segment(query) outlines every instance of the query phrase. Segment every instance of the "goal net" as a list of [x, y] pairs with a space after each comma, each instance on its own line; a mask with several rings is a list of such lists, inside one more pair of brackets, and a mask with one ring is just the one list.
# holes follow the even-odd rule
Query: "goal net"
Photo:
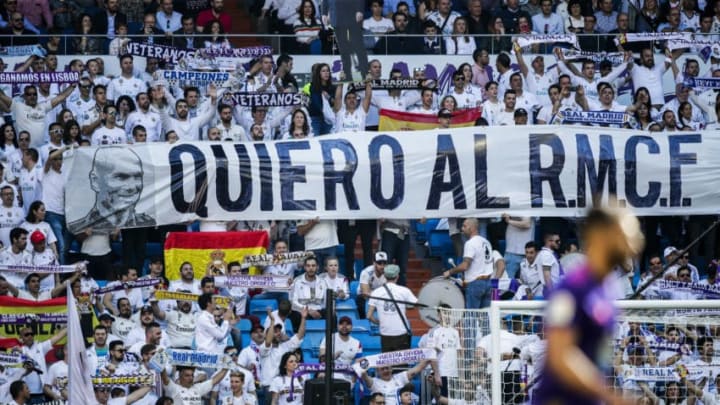
[[[638, 403], [654, 404], [665, 403], [704, 403], [720, 403], [720, 352], [716, 355], [713, 338], [720, 336], [720, 300], [696, 301], [617, 301], [617, 324], [615, 334], [608, 338], [604, 367], [607, 387], [621, 394], [638, 399]], [[543, 332], [544, 301], [494, 301], [489, 310], [440, 309], [445, 326], [456, 329], [460, 338], [460, 346], [457, 350], [457, 374], [447, 378], [447, 403], [451, 405], [468, 404], [525, 404], [531, 402], [533, 392], [541, 378], [546, 349]], [[435, 392], [436, 398], [441, 399], [442, 394]]]

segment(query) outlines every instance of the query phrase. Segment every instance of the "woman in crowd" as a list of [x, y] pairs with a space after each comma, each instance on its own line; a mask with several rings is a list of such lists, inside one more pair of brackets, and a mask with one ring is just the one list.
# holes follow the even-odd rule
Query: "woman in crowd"
[[15, 130], [12, 124], [7, 123], [0, 126], [0, 134], [2, 134], [3, 141], [0, 145], [0, 161], [8, 162], [10, 155], [18, 149], [17, 136]]
[[135, 105], [131, 97], [127, 95], [122, 95], [117, 99], [115, 104], [117, 109], [116, 121], [116, 125], [124, 129], [127, 118], [131, 112], [135, 111]]
[[204, 36], [204, 42], [205, 48], [232, 48], [226, 36], [221, 24], [219, 20], [212, 20], [205, 25], [203, 32], [209, 34]]
[[322, 23], [317, 16], [316, 10], [313, 1], [309, 0], [304, 0], [298, 9], [298, 13], [300, 17], [293, 25], [296, 42], [296, 53], [303, 54], [320, 54], [322, 45], [320, 39], [320, 34], [323, 29]]
[[680, 102], [677, 113], [678, 121], [677, 125], [680, 130], [689, 131], [698, 131], [704, 129], [704, 122], [693, 121], [692, 112], [693, 114], [692, 105], [689, 101]]
[[310, 88], [310, 103], [308, 107], [313, 134], [317, 136], [329, 134], [332, 129], [332, 125], [327, 122], [323, 110], [323, 103], [327, 102], [332, 106], [334, 101], [335, 87], [332, 83], [330, 70], [330, 66], [325, 63], [319, 63], [314, 66], [312, 70], [312, 76]]
[[446, 47], [446, 54], [467, 55], [472, 55], [476, 48], [476, 42], [469, 35], [467, 19], [464, 17], [459, 17], [454, 20], [452, 34], [445, 39]]
[[449, 110], [453, 112], [457, 110], [457, 102], [454, 96], [450, 95], [445, 95], [442, 99], [440, 103], [440, 109], [444, 108]]
[[64, 123], [63, 143], [66, 145], [79, 146], [81, 139], [81, 130], [79, 125], [76, 120], [73, 119]]
[[306, 113], [302, 109], [298, 109], [293, 112], [291, 116], [292, 116], [288, 131], [283, 137], [283, 139], [292, 139], [312, 137], [312, 132], [308, 120]]
[[633, 97], [633, 104], [638, 105], [638, 103], [644, 104], [645, 102], [651, 106], [650, 113], [651, 119], [656, 121], [660, 118], [660, 114], [658, 110], [652, 106], [652, 102], [650, 94], [646, 87], [640, 87], [635, 90]]
[[86, 55], [94, 55], [102, 53], [102, 38], [98, 36], [93, 36], [93, 28], [92, 17], [88, 14], [83, 14], [80, 18], [75, 34], [81, 35], [78, 37], [73, 37], [73, 42], [75, 53]]
[[505, 51], [510, 51], [512, 44], [510, 35], [505, 35], [505, 29], [504, 23], [501, 17], [492, 17], [488, 27], [489, 34], [493, 34], [489, 45], [490, 53], [495, 54]]
[[637, 102], [632, 108], [634, 121], [626, 124], [627, 128], [639, 130], [649, 130], [651, 125], [655, 124], [650, 114], [650, 109], [653, 107], [647, 102]]
[[[46, 211], [44, 203], [41, 201], [33, 201], [30, 205], [25, 221], [19, 226], [28, 231], [28, 241], [30, 237], [36, 230], [41, 232], [45, 236], [45, 240], [48, 247], [54, 252], [57, 258], [58, 254], [56, 245], [57, 239], [49, 224], [45, 220]], [[27, 250], [32, 250], [32, 244], [28, 242]], [[25, 202], [26, 205], [29, 202]]]
[[[293, 377], [293, 374], [299, 364], [297, 355], [293, 352], [286, 352], [281, 359], [279, 369], [279, 375], [273, 379], [269, 389], [272, 394], [272, 405], [301, 405], [303, 402], [303, 377]], [[291, 392], [291, 385], [293, 389]]]
[[465, 78], [466, 87], [465, 85], [465, 91], [479, 96], [483, 94], [482, 89], [473, 83], [473, 73], [472, 66], [468, 63], [463, 63], [458, 67], [458, 71], [462, 72]]
[[565, 31], [571, 33], [577, 33], [581, 32], [584, 26], [584, 18], [582, 12], [582, 8], [580, 0], [571, 0], [568, 4], [567, 8], [568, 10], [568, 17], [565, 21]]
[[61, 123], [59, 124], [64, 124], [69, 121], [74, 119], [74, 117], [72, 111], [66, 108], [62, 108], [56, 117], [56, 122]]

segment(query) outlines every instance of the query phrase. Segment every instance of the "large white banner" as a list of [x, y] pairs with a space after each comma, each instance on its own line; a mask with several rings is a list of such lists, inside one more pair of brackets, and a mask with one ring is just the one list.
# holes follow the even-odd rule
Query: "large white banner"
[[66, 162], [68, 178], [66, 204], [68, 226], [74, 233], [91, 226], [97, 229], [149, 226], [196, 220], [269, 220], [315, 218], [348, 218], [493, 217], [506, 213], [519, 216], [582, 216], [595, 194], [617, 194], [620, 203], [629, 205], [640, 215], [716, 214], [720, 205], [720, 139], [715, 132], [642, 133], [637, 131], [584, 127], [537, 126], [533, 127], [478, 127], [395, 133], [346, 133], [308, 139], [253, 143], [214, 143], [206, 142], [128, 146], [110, 146], [76, 149]]

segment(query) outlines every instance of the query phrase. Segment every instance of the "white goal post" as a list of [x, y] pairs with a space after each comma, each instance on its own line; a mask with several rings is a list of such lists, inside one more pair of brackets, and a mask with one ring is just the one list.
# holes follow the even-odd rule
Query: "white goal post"
[[[667, 366], [663, 370], [660, 366], [647, 367], [649, 371], [673, 370], [679, 363], [696, 369], [706, 377], [701, 384], [697, 383], [700, 390], [708, 390], [710, 385], [707, 380], [712, 380], [712, 394], [720, 398], [714, 382], [716, 378], [720, 381], [720, 356], [706, 365], [697, 359], [700, 348], [692, 349], [703, 336], [708, 336], [711, 343], [713, 338], [720, 338], [720, 300], [672, 301], [628, 301], [616, 301], [618, 328], [623, 328], [621, 332], [615, 334], [608, 351], [612, 358], [607, 359], [608, 364], [616, 363], [607, 377], [614, 389], [625, 390], [627, 385], [618, 385], [616, 371], [620, 369], [645, 368], [636, 364], [626, 364], [630, 349], [620, 349], [617, 342], [631, 335], [646, 333], [641, 341], [649, 348], [648, 340], [655, 339], [652, 350], [667, 351], [668, 344], [666, 330], [679, 330], [686, 342], [680, 341], [673, 345], [676, 355], [666, 362]], [[490, 376], [489, 399], [493, 405], [507, 403], [508, 393], [503, 391], [503, 373], [508, 367], [502, 370], [501, 333], [503, 323], [523, 322], [530, 335], [536, 325], [531, 325], [537, 317], [542, 317], [546, 301], [493, 301], [489, 310], [467, 310], [461, 318], [481, 319], [487, 316], [487, 322], [478, 322], [487, 325], [490, 335], [489, 363], [477, 357], [475, 365], [481, 367], [487, 365]], [[644, 385], [641, 395], [654, 395], [658, 393], [647, 389], [648, 385], [660, 387], [652, 389], [664, 392], [664, 386], [671, 383], [671, 378], [650, 377], [646, 382], [631, 371], [626, 371], [625, 384], [634, 384], [634, 388]], [[688, 383], [683, 389], [684, 394], [700, 396], [700, 391], [695, 391], [697, 387]], [[528, 379], [517, 388], [523, 391], [527, 389]], [[452, 310], [456, 319], [464, 311]], [[688, 346], [681, 354], [678, 346]], [[521, 400], [508, 403], [523, 403]], [[628, 332], [642, 329], [642, 332]], [[708, 370], [700, 370], [703, 366]], [[478, 404], [483, 402], [478, 398]]]

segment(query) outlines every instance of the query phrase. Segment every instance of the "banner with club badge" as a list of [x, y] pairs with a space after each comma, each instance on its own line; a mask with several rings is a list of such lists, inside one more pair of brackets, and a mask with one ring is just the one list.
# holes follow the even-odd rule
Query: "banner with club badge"
[[353, 369], [358, 377], [371, 368], [397, 365], [401, 364], [416, 363], [425, 360], [435, 360], [437, 355], [435, 349], [408, 349], [363, 357], [359, 359], [352, 365]]

